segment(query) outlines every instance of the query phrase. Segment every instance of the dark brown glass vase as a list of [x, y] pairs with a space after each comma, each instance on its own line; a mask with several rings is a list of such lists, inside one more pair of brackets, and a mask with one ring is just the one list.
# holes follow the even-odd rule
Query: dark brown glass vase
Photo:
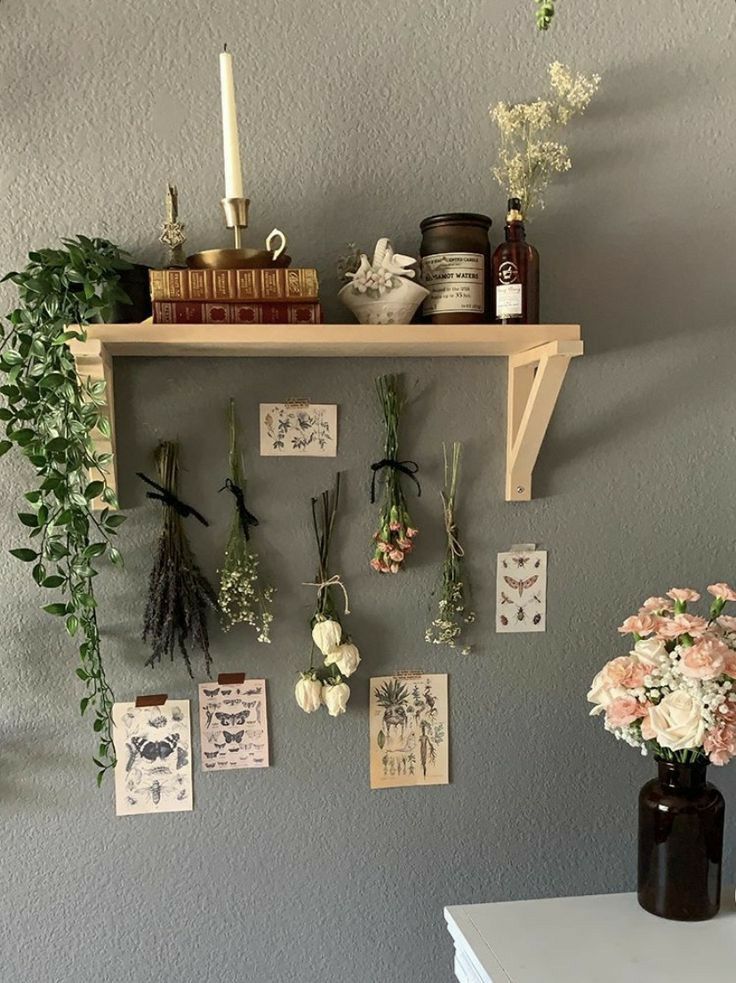
[[719, 911], [724, 817], [724, 799], [718, 789], [706, 781], [707, 762], [687, 763], [658, 760], [658, 778], [649, 781], [642, 789], [639, 798], [638, 899], [644, 909], [663, 918], [685, 921], [699, 921], [714, 917]]

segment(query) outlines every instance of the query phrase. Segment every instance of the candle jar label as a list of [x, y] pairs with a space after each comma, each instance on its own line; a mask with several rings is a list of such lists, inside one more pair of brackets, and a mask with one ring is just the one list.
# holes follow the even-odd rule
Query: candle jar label
[[421, 262], [423, 285], [431, 292], [423, 304], [423, 312], [425, 316], [446, 313], [483, 313], [485, 292], [485, 260], [483, 254], [470, 252], [447, 252], [424, 256]]

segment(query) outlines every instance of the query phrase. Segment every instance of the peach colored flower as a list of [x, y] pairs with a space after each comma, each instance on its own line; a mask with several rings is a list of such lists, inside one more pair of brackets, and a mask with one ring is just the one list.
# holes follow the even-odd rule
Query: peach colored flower
[[723, 660], [723, 672], [732, 678], [736, 678], [736, 652], [728, 648], [727, 651], [724, 655]]
[[396, 563], [401, 563], [404, 559], [404, 555], [402, 551], [398, 549], [390, 550], [389, 556], [390, 560]]
[[671, 612], [673, 608], [671, 601], [666, 598], [653, 596], [645, 600], [640, 610], [639, 614], [658, 614], [664, 612]]
[[736, 697], [731, 697], [726, 699], [726, 701], [719, 705], [717, 712], [722, 721], [734, 725], [736, 724]]
[[379, 571], [383, 570], [383, 565], [380, 559], [374, 558], [370, 560], [370, 565], [374, 570]]
[[686, 649], [681, 657], [680, 666], [683, 675], [695, 679], [712, 679], [722, 674], [724, 669], [725, 657], [731, 650], [722, 642], [716, 639], [706, 638], [699, 641], [694, 645]]
[[705, 734], [703, 746], [704, 750], [708, 755], [711, 763], [718, 766], [725, 765], [736, 752], [736, 730], [730, 723], [718, 723]]
[[689, 588], [673, 588], [666, 592], [668, 597], [669, 597], [676, 601], [685, 602], [697, 602], [700, 598], [700, 594], [694, 590]]
[[671, 619], [661, 619], [657, 628], [657, 634], [666, 639], [673, 640], [679, 636], [684, 634], [688, 634], [694, 636], [702, 635], [706, 630], [708, 626], [708, 622], [700, 616], [685, 613], [676, 615]]
[[644, 678], [650, 673], [651, 667], [642, 663], [638, 658], [630, 656], [622, 656], [612, 660], [604, 666], [605, 677], [612, 687], [636, 688], [644, 685]]
[[717, 620], [718, 624], [727, 631], [732, 632], [736, 632], [736, 617], [725, 615], [721, 615]]
[[651, 634], [657, 629], [658, 623], [658, 619], [649, 614], [629, 616], [618, 629], [619, 634], [625, 634], [634, 633], [640, 635], [647, 635]]
[[400, 568], [398, 563], [391, 563], [390, 566], [390, 573], [394, 574], [398, 573]]
[[625, 696], [614, 699], [606, 709], [606, 721], [611, 727], [618, 728], [622, 728], [628, 726], [636, 720], [647, 715], [647, 707], [642, 704], [633, 696]]
[[708, 586], [707, 589], [714, 597], [728, 601], [736, 601], [736, 590], [727, 584], [722, 582], [714, 584]]
[[415, 538], [418, 533], [417, 529], [411, 527], [407, 527], [406, 532], [407, 537], [411, 539]]

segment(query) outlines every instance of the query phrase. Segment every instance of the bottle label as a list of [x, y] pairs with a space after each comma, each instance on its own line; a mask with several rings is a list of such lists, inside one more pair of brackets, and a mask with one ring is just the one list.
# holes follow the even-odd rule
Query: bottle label
[[516, 283], [514, 284], [498, 284], [496, 287], [496, 316], [499, 320], [517, 316], [521, 316], [523, 312], [523, 306], [522, 284]]
[[424, 256], [421, 264], [422, 270], [422, 283], [430, 292], [423, 305], [423, 315], [450, 313], [485, 313], [485, 260], [483, 254], [467, 252], [449, 252]]

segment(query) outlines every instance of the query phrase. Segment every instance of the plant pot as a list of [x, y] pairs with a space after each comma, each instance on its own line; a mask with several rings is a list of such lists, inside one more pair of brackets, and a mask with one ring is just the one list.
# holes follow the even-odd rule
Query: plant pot
[[400, 284], [381, 295], [359, 292], [349, 283], [339, 291], [338, 296], [342, 302], [354, 315], [360, 324], [405, 324], [410, 323], [419, 306], [429, 294], [428, 290], [408, 278], [401, 278]]
[[651, 913], [664, 918], [683, 921], [699, 921], [714, 917], [719, 911], [724, 817], [724, 799], [718, 789], [706, 781], [707, 762], [685, 763], [658, 760], [658, 777], [650, 781], [642, 788], [639, 798], [638, 903]]
[[130, 298], [131, 303], [116, 302], [113, 306], [110, 323], [134, 323], [142, 321], [149, 317], [152, 311], [149, 278], [149, 267], [136, 263], [132, 268], [121, 271], [120, 280], [120, 286]]

